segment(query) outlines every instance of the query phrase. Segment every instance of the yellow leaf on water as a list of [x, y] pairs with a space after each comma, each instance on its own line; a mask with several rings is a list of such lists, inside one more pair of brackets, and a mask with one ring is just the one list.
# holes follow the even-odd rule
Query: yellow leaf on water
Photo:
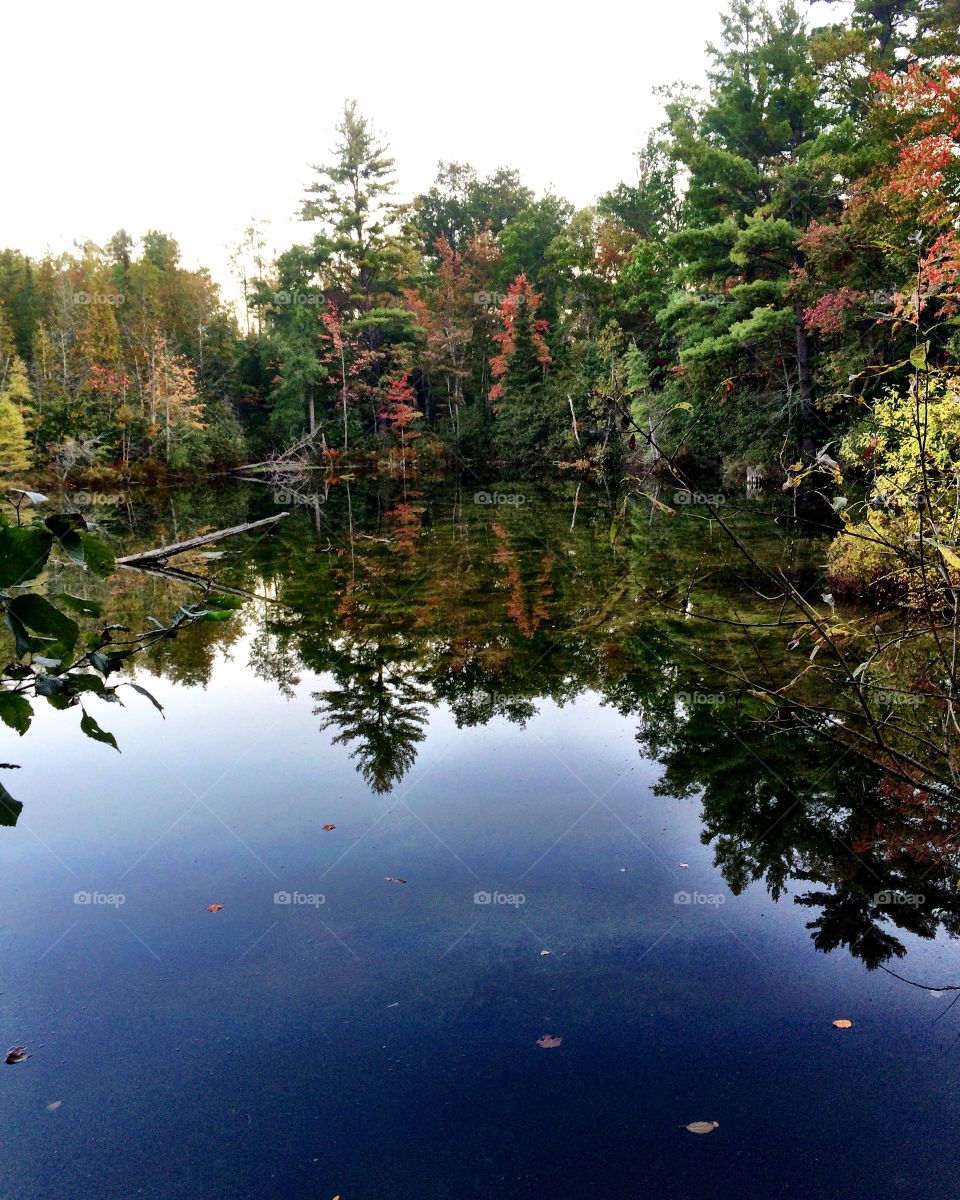
[[834, 1027], [842, 1029], [852, 1028], [852, 1022], [848, 1019], [837, 1019], [832, 1022]]
[[696, 1121], [684, 1126], [689, 1132], [697, 1134], [705, 1134], [710, 1133], [719, 1126], [719, 1122], [713, 1121]]

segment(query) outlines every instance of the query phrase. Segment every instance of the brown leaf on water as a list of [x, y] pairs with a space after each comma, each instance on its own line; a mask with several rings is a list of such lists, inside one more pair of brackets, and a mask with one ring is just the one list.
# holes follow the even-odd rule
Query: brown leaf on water
[[712, 1132], [719, 1126], [719, 1122], [715, 1121], [695, 1121], [685, 1126], [685, 1129], [694, 1134], [707, 1134]]
[[842, 1029], [847, 1029], [852, 1027], [852, 1022], [848, 1019], [835, 1019], [832, 1023], [835, 1028]]
[[218, 912], [223, 910], [225, 906], [221, 904], [212, 904], [207, 906], [207, 911], [214, 913]]
[[408, 882], [404, 879], [401, 878], [390, 876], [385, 877], [385, 881], [390, 882], [401, 884], [405, 884]]
[[546, 1034], [537, 1040], [537, 1045], [545, 1049], [550, 1049], [559, 1047], [562, 1042], [562, 1037], [556, 1037], [552, 1035]]
[[5, 1064], [12, 1065], [18, 1064], [26, 1060], [29, 1056], [24, 1046], [17, 1046], [9, 1049], [5, 1057]]
[[326, 824], [321, 827], [325, 831], [331, 831], [336, 829], [336, 824]]

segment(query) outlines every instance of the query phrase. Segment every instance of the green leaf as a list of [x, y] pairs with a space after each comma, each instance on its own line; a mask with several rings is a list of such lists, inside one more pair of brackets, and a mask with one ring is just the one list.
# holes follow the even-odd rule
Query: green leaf
[[21, 657], [34, 649], [34, 640], [29, 635], [25, 626], [8, 608], [4, 615], [5, 622], [10, 630], [14, 637], [17, 655]]
[[83, 715], [81, 719], [81, 729], [88, 737], [111, 746], [119, 752], [119, 748], [116, 742], [114, 735], [106, 731], [102, 730], [95, 720], [83, 709]]
[[0, 720], [9, 727], [17, 731], [22, 736], [29, 727], [32, 717], [32, 708], [26, 697], [20, 694], [0, 690]]
[[15, 616], [28, 628], [39, 634], [52, 638], [68, 650], [73, 650], [80, 633], [79, 626], [42, 596], [34, 593], [28, 593], [16, 597], [9, 603], [9, 610]]
[[35, 689], [38, 696], [50, 697], [66, 693], [66, 681], [60, 677], [47, 674], [41, 674], [36, 677]]
[[139, 693], [147, 698], [162, 715], [164, 711], [163, 707], [157, 700], [147, 689], [138, 684], [132, 682], [128, 685]]
[[114, 556], [107, 545], [89, 533], [81, 533], [79, 536], [83, 551], [86, 564], [93, 573], [101, 578], [108, 576], [115, 568]]
[[227, 609], [236, 610], [242, 608], [246, 601], [243, 597], [236, 596], [231, 594], [216, 594], [215, 601], [218, 611]]
[[0, 527], [0, 587], [6, 588], [20, 585], [38, 575], [46, 563], [53, 540], [49, 532], [40, 527], [6, 527]]
[[926, 371], [928, 364], [928, 347], [929, 343], [925, 343], [914, 347], [909, 357], [910, 362], [918, 371]]
[[87, 529], [87, 524], [83, 516], [78, 512], [72, 513], [54, 514], [44, 519], [44, 524], [52, 534], [61, 540], [73, 533], [77, 533]]
[[68, 607], [85, 615], [96, 617], [102, 616], [102, 605], [98, 602], [80, 597], [74, 596], [68, 593], [60, 593], [56, 598]]
[[15, 826], [23, 807], [22, 803], [14, 799], [4, 787], [0, 784], [0, 826], [11, 827]]

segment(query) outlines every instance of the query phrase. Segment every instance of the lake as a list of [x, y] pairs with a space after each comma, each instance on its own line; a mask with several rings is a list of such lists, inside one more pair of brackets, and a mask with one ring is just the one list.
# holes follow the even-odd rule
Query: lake
[[[831, 736], [830, 695], [820, 695], [825, 736], [770, 715], [741, 679], [799, 669], [775, 620], [753, 638], [735, 624], [775, 610], [755, 574], [694, 494], [641, 497], [582, 483], [467, 478], [458, 483], [334, 480], [307, 495], [224, 481], [199, 489], [85, 498], [85, 511], [120, 554], [290, 510], [279, 525], [178, 557], [178, 568], [215, 575], [244, 601], [230, 621], [196, 625], [137, 660], [135, 677], [165, 709], [124, 688], [124, 705], [90, 704], [123, 753], [83, 737], [76, 712], [41, 707], [23, 739], [4, 729], [5, 782], [24, 810], [0, 835], [4, 1036], [31, 1056], [1, 1073], [6, 1152], [0, 1171], [2, 1200], [254, 1200], [467, 1200], [797, 1197], [950, 1200], [957, 1196], [960, 1007], [946, 987], [960, 984], [957, 813], [914, 803]], [[815, 590], [828, 539], [795, 523], [779, 496], [733, 496], [722, 509], [755, 556]], [[47, 573], [71, 591], [105, 599], [109, 618], [140, 630], [198, 594], [187, 582], [127, 569], [101, 583], [66, 564]]]

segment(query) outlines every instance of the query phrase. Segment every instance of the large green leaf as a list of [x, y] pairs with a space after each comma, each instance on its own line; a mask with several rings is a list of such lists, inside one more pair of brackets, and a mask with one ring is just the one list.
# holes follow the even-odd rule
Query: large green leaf
[[72, 650], [81, 632], [77, 623], [63, 613], [46, 599], [34, 592], [15, 597], [9, 604], [9, 611], [28, 628], [39, 634], [52, 638], [68, 650]]
[[19, 585], [33, 578], [41, 572], [48, 558], [53, 539], [48, 531], [39, 526], [17, 527], [2, 526], [0, 530], [0, 587], [7, 588]]
[[29, 727], [32, 717], [32, 708], [28, 699], [23, 695], [7, 691], [0, 691], [0, 720], [9, 727], [15, 730], [22, 736]]

